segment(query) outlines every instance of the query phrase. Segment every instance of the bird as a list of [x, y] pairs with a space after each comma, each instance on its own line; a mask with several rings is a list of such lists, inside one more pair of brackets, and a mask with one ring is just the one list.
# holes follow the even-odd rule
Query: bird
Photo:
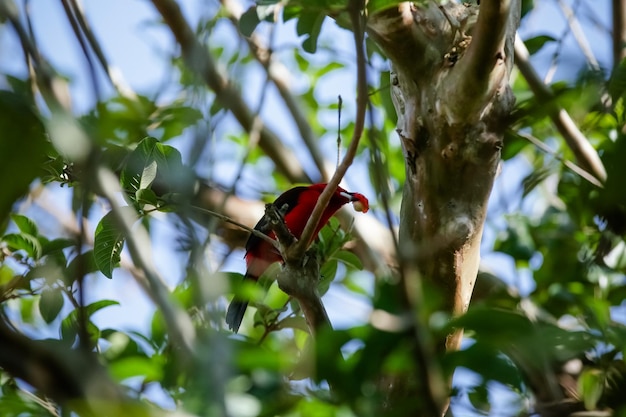
[[[298, 186], [285, 191], [272, 203], [284, 217], [285, 224], [293, 236], [299, 239], [318, 200], [327, 185], [326, 183], [318, 183], [306, 186]], [[246, 272], [243, 280], [257, 281], [272, 263], [283, 261], [280, 252], [268, 242], [255, 234], [251, 234], [246, 242], [245, 249]], [[365, 213], [369, 210], [369, 202], [363, 194], [349, 192], [338, 186], [331, 198], [330, 202], [324, 211], [311, 239], [310, 244], [333, 215], [344, 205], [351, 202], [355, 210]], [[237, 333], [242, 322], [249, 300], [235, 296], [228, 307], [225, 321], [231, 331]], [[275, 240], [275, 235], [270, 226], [267, 218], [263, 216], [253, 228]]]

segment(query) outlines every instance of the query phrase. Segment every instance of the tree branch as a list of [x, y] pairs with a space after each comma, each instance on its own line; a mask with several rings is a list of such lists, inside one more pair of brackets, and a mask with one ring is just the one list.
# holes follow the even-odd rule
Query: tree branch
[[[272, 57], [272, 51], [261, 45], [260, 39], [253, 33], [251, 37], [244, 37], [247, 43], [253, 56], [261, 65], [265, 71], [267, 76], [275, 86], [290, 114], [300, 134], [301, 138], [306, 146], [321, 176], [323, 182], [327, 181], [329, 177], [328, 169], [326, 169], [323, 156], [318, 145], [318, 139], [313, 132], [310, 124], [299, 103], [290, 90], [288, 77], [289, 71], [283, 64]], [[238, 30], [242, 10], [238, 3], [231, 0], [220, 0], [228, 15], [229, 19]]]
[[112, 173], [101, 167], [95, 173], [98, 188], [110, 205], [115, 220], [120, 230], [126, 238], [127, 247], [135, 265], [144, 271], [152, 297], [164, 317], [168, 332], [177, 347], [185, 353], [181, 356], [191, 358], [195, 356], [195, 344], [196, 336], [194, 326], [186, 312], [174, 303], [169, 292], [151, 260], [150, 247], [150, 239], [145, 229], [141, 226], [134, 229], [134, 220], [124, 215], [116, 201], [115, 195], [119, 191], [119, 179]]
[[[505, 46], [506, 37], [511, 31], [507, 31], [509, 19], [515, 20], [511, 17], [511, 0], [482, 0], [477, 22], [473, 30], [470, 44], [464, 56], [452, 67], [449, 80], [443, 84], [442, 98], [451, 97], [451, 100], [444, 100], [449, 110], [447, 116], [450, 123], [456, 123], [467, 120], [468, 117], [480, 118], [482, 111], [491, 100], [497, 89], [502, 86], [502, 79], [508, 76], [508, 70], [505, 64], [506, 59]], [[457, 48], [463, 48], [462, 40]], [[468, 36], [462, 32], [461, 36]]]
[[322, 328], [332, 328], [331, 323], [320, 297], [318, 290], [320, 271], [319, 259], [314, 249], [306, 252], [303, 257], [287, 259], [285, 254], [297, 241], [288, 229], [282, 216], [279, 212], [281, 208], [269, 203], [266, 207], [266, 213], [270, 226], [274, 232], [280, 244], [280, 249], [286, 264], [278, 274], [277, 281], [280, 289], [297, 300], [301, 308], [312, 335], [317, 335]]
[[592, 69], [597, 71], [600, 70], [600, 66], [596, 58], [593, 53], [593, 51], [575, 14], [571, 7], [562, 0], [558, 0], [558, 4], [562, 11], [568, 23], [571, 32], [575, 40]]
[[97, 59], [108, 77], [111, 84], [120, 95], [134, 100], [137, 98], [136, 94], [125, 81], [119, 71], [110, 65], [100, 45], [87, 21], [81, 5], [80, 0], [69, 0], [69, 4], [76, 21]]
[[364, 24], [361, 14], [363, 0], [351, 0], [349, 6], [349, 12], [352, 25], [356, 50], [357, 76], [357, 108], [353, 133], [350, 145], [340, 165], [319, 198], [298, 242], [289, 249], [284, 260], [302, 258], [325, 209], [352, 162], [357, 151], [359, 142], [363, 132], [368, 100], [366, 73], [366, 61], [364, 47]]
[[48, 396], [60, 404], [68, 405], [82, 416], [101, 416], [99, 405], [107, 402], [111, 408], [131, 402], [129, 398], [124, 395], [119, 386], [110, 379], [107, 372], [98, 362], [93, 354], [84, 350], [68, 350], [67, 346], [58, 341], [42, 340], [32, 340], [15, 330], [4, 314], [0, 314], [0, 366], [10, 374], [28, 383], [43, 395]]
[[517, 132], [516, 134], [523, 138], [527, 140], [539, 149], [545, 153], [550, 155], [562, 163], [573, 172], [597, 187], [601, 188], [604, 186], [597, 179], [588, 172], [584, 170], [577, 165], [565, 159], [559, 155], [553, 150], [543, 142], [539, 139], [531, 135], [521, 132]]
[[[567, 144], [574, 154], [579, 165], [602, 183], [606, 182], [607, 175], [606, 170], [597, 152], [578, 128], [567, 112], [563, 109], [552, 105], [549, 108], [549, 116], [557, 129], [564, 139]], [[530, 88], [538, 99], [539, 101], [550, 102], [554, 101], [554, 95], [550, 89], [542, 82], [529, 61], [529, 53], [521, 39], [518, 36], [515, 41], [515, 62], [521, 73], [528, 83]]]

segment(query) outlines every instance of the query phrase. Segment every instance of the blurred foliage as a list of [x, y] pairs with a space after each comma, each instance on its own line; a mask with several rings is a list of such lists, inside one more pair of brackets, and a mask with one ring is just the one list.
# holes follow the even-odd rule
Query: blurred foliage
[[[17, 328], [35, 339], [52, 338], [70, 349], [82, 345], [93, 351], [129, 397], [142, 400], [143, 413], [175, 408], [199, 415], [263, 416], [379, 416], [386, 399], [381, 393], [381, 376], [390, 379], [417, 372], [416, 345], [403, 329], [383, 329], [361, 322], [311, 338], [299, 306], [278, 289], [270, 267], [259, 288], [240, 284], [242, 274], [218, 272], [225, 251], [213, 223], [199, 225], [193, 198], [199, 180], [232, 183], [231, 191], [269, 191], [272, 196], [291, 185], [259, 148], [249, 149], [253, 135], [234, 126], [234, 119], [194, 75], [174, 55], [168, 95], [126, 95], [116, 92], [98, 101], [74, 120], [91, 141], [88, 161], [74, 161], [50, 143], [48, 128], [53, 116], [40, 97], [34, 98], [25, 72], [21, 78], [4, 74], [0, 99], [0, 173], [5, 180], [0, 191], [0, 300], [3, 312]], [[437, 297], [426, 290], [432, 335], [442, 335], [453, 326], [466, 328], [467, 342], [462, 350], [436, 359], [447, 376], [460, 366], [477, 376], [470, 385], [453, 387], [453, 406], [470, 408], [474, 414], [488, 415], [497, 404], [490, 388], [496, 383], [520, 400], [511, 416], [533, 413], [532, 395], [565, 374], [576, 380], [573, 389], [583, 408], [615, 410], [616, 415], [625, 415], [626, 355], [626, 193], [624, 189], [626, 145], [626, 63], [624, 59], [609, 72], [581, 70], [572, 80], [552, 83], [553, 103], [536, 98], [520, 75], [511, 81], [518, 101], [502, 154], [505, 166], [522, 166], [523, 173], [508, 201], [490, 211], [491, 250], [514, 265], [514, 276], [493, 277], [486, 295], [475, 300], [466, 316], [441, 323]], [[261, 70], [242, 35], [261, 34], [277, 20], [291, 22], [299, 44], [272, 51], [295, 78], [298, 102], [327, 159], [334, 160], [337, 136], [350, 137], [355, 124], [346, 110], [337, 133], [337, 102], [324, 96], [330, 78], [351, 74], [355, 67], [335, 40], [324, 35], [330, 15], [338, 26], [347, 28], [346, 1], [259, 1], [245, 12], [235, 28], [222, 9], [198, 23], [196, 33], [230, 76], [231, 84], [257, 99], [268, 86], [250, 82]], [[96, 314], [133, 303], [104, 298], [87, 282], [117, 281], [118, 277], [139, 266], [124, 264], [126, 236], [119, 224], [120, 215], [149, 232], [153, 245], [163, 245], [173, 254], [170, 267], [183, 278], [171, 284], [171, 300], [191, 317], [197, 333], [196, 357], [184, 357], [171, 338], [162, 311], [154, 311], [147, 329], [112, 328], [98, 321]], [[397, 116], [389, 95], [389, 67], [376, 45], [367, 40], [371, 113], [355, 166], [375, 193], [370, 199], [380, 220], [388, 207], [392, 222], [397, 220], [405, 172], [402, 148], [394, 133]], [[316, 246], [323, 262], [319, 290], [322, 295], [334, 288], [361, 302], [395, 319], [399, 303], [388, 276], [373, 277], [350, 249], [352, 235], [334, 219], [321, 232]], [[574, 157], [546, 115], [553, 104], [566, 109], [600, 155], [609, 175], [604, 188], [594, 187], [561, 163]], [[0, 408], [3, 416], [53, 416], [70, 414], [21, 381], [0, 370]], [[249, 294], [254, 310], [246, 316], [240, 336], [223, 330], [224, 295]], [[113, 207], [93, 180], [101, 168], [117, 175], [121, 206]], [[562, 42], [551, 35], [537, 35], [525, 41], [531, 55]], [[165, 221], [174, 226], [175, 238], [160, 242], [154, 226]], [[530, 133], [554, 150], [552, 154], [542, 152], [516, 132]], [[368, 14], [394, 6], [397, 0], [368, 1]], [[32, 207], [44, 192], [53, 193], [55, 205]], [[523, 14], [533, 13], [534, 1], [523, 1]], [[338, 313], [349, 316], [354, 304], [347, 301]], [[278, 122], [287, 124], [283, 108]]]

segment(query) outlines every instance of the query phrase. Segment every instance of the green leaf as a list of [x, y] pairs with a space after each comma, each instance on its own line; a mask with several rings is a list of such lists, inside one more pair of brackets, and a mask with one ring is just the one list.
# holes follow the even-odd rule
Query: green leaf
[[6, 263], [1, 263], [0, 266], [0, 286], [2, 286], [6, 284], [12, 280], [15, 276], [15, 273], [13, 269], [9, 267]]
[[378, 93], [380, 97], [383, 108], [385, 112], [386, 119], [391, 121], [395, 125], [397, 122], [397, 113], [395, 107], [393, 103], [391, 91], [391, 82], [390, 71], [381, 71], [380, 75], [379, 84], [379, 89]]
[[614, 103], [621, 97], [625, 96], [626, 90], [626, 58], [621, 60], [619, 64], [614, 68], [609, 80], [608, 85], [608, 91], [612, 98]]
[[278, 325], [280, 329], [290, 328], [293, 329], [298, 329], [308, 333], [309, 329], [305, 319], [301, 316], [296, 316], [294, 317], [287, 317], [279, 321]]
[[174, 102], [172, 105], [165, 107], [159, 109], [154, 117], [153, 128], [161, 131], [160, 137], [162, 142], [181, 135], [185, 129], [195, 124], [204, 117], [198, 109], [191, 107], [182, 105], [178, 102]]
[[103, 299], [105, 300], [100, 300], [92, 303], [84, 307], [86, 311], [88, 317], [92, 316], [97, 312], [107, 307], [120, 305], [119, 301]]
[[550, 36], [546, 35], [541, 35], [528, 39], [524, 42], [528, 50], [530, 55], [532, 55], [539, 51], [546, 43], [556, 41], [556, 39]]
[[24, 250], [28, 256], [36, 260], [40, 259], [42, 253], [42, 249], [40, 241], [35, 236], [28, 234], [22, 233], [20, 234], [8, 234], [2, 237], [2, 241], [4, 241], [11, 250], [15, 251], [20, 250]]
[[193, 175], [188, 167], [183, 165], [181, 156], [179, 151], [171, 146], [160, 143], [153, 137], [145, 137], [128, 157], [120, 178], [122, 186], [131, 200], [136, 203], [137, 191], [145, 189], [152, 189], [157, 196], [175, 192], [182, 195], [190, 195], [193, 189]]
[[510, 255], [515, 259], [519, 261], [528, 261], [533, 255], [535, 251], [535, 244], [530, 229], [529, 220], [520, 215], [510, 215], [506, 217], [507, 223], [507, 229], [499, 233], [494, 244], [494, 250], [502, 252]]
[[320, 271], [321, 279], [318, 286], [318, 290], [320, 295], [324, 295], [328, 290], [331, 284], [336, 277], [338, 265], [337, 260], [331, 259], [325, 262]]
[[100, 270], [95, 262], [95, 258], [93, 250], [90, 250], [74, 257], [70, 262], [67, 268], [65, 275], [65, 284], [70, 285], [77, 278], [79, 274], [83, 276]]
[[[124, 243], [125, 236], [120, 232], [114, 219], [114, 212], [111, 211], [101, 219], [97, 226], [95, 231], [94, 248], [94, 259], [99, 271], [109, 278], [112, 278], [112, 272], [119, 264]], [[136, 220], [139, 218], [136, 212], [131, 206], [125, 206], [117, 208], [123, 216], [128, 216]]]
[[151, 189], [144, 188], [137, 190], [135, 195], [135, 199], [139, 204], [146, 205], [150, 205], [156, 207], [159, 205], [158, 198], [155, 192]]
[[305, 51], [309, 53], [315, 53], [317, 48], [317, 42], [325, 16], [323, 13], [311, 12], [305, 12], [300, 15], [296, 28], [298, 36], [307, 35], [306, 39], [303, 42], [302, 46]]
[[142, 382], [159, 381], [163, 378], [163, 366], [158, 362], [144, 356], [135, 356], [133, 357], [126, 357], [115, 361], [108, 366], [108, 369], [111, 374], [116, 380], [121, 381], [133, 377], [142, 377]]
[[508, 130], [505, 133], [504, 140], [504, 144], [501, 156], [503, 160], [507, 160], [512, 158], [518, 154], [521, 150], [528, 146], [529, 146], [530, 142], [526, 139]]
[[347, 266], [351, 267], [358, 270], [362, 270], [363, 266], [360, 259], [354, 253], [344, 250], [340, 250], [333, 255], [332, 258], [339, 260]]
[[534, 0], [522, 0], [521, 12], [521, 16], [523, 17], [534, 8]]
[[[98, 311], [110, 306], [119, 305], [118, 301], [104, 299], [106, 300], [100, 300], [83, 307], [83, 311], [84, 317], [87, 321], [87, 330], [90, 336], [91, 344], [95, 346], [100, 335], [100, 330], [95, 326], [91, 320], [91, 317]], [[61, 333], [62, 339], [73, 344], [78, 333], [79, 313], [79, 309], [75, 309], [70, 312], [66, 318], [62, 320], [61, 327]]]
[[72, 239], [64, 238], [59, 238], [49, 241], [40, 239], [42, 246], [42, 256], [48, 255], [55, 252], [62, 251], [62, 250], [76, 245], [76, 240]]
[[55, 320], [58, 315], [63, 307], [64, 303], [64, 298], [62, 293], [59, 288], [51, 288], [49, 289], [45, 289], [41, 294], [39, 301], [39, 311], [42, 317], [46, 323], [50, 323]]
[[11, 214], [11, 218], [18, 228], [22, 233], [29, 234], [35, 236], [39, 235], [38, 229], [34, 221], [25, 216], [18, 214]]
[[154, 346], [159, 347], [165, 344], [167, 340], [167, 330], [163, 315], [160, 310], [156, 310], [152, 317], [151, 324], [151, 341]]
[[120, 180], [123, 187], [129, 195], [134, 195], [140, 189], [149, 187], [156, 177], [158, 167], [154, 153], [158, 151], [156, 146], [158, 142], [155, 138], [149, 137], [145, 137], [129, 155], [124, 168], [121, 173]]
[[246, 37], [250, 37], [260, 22], [261, 21], [258, 15], [257, 10], [257, 6], [251, 6], [248, 10], [243, 13], [239, 21], [239, 28], [241, 33]]

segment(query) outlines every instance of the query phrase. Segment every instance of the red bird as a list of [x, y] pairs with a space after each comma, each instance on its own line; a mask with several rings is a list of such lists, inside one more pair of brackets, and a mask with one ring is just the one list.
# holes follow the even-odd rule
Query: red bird
[[[314, 208], [318, 199], [325, 188], [327, 184], [321, 183], [308, 186], [294, 187], [280, 195], [273, 203], [284, 215], [285, 224], [293, 235], [299, 239]], [[272, 263], [283, 260], [280, 253], [268, 242], [251, 233], [245, 247], [246, 251], [245, 257], [247, 269], [244, 279], [256, 281]], [[356, 211], [368, 212], [369, 206], [367, 198], [359, 193], [351, 193], [338, 186], [324, 212], [309, 244], [310, 244], [320, 231], [334, 214], [345, 204], [352, 202]], [[241, 323], [249, 301], [234, 298], [227, 309], [226, 322], [229, 328], [237, 333]], [[274, 233], [268, 225], [265, 216], [256, 224], [255, 229], [275, 239]]]

